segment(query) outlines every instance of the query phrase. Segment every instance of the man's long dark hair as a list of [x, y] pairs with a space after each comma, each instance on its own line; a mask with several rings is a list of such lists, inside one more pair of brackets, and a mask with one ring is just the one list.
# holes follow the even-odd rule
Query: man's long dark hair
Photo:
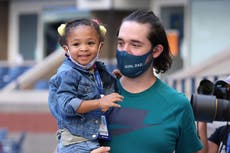
[[124, 18], [122, 22], [129, 21], [135, 21], [139, 23], [146, 24], [150, 24], [151, 28], [148, 38], [150, 41], [152, 45], [152, 47], [154, 47], [159, 44], [161, 44], [163, 47], [163, 51], [160, 55], [160, 56], [155, 59], [154, 58], [153, 66], [156, 71], [156, 73], [163, 73], [167, 71], [171, 66], [172, 62], [172, 58], [171, 54], [167, 37], [166, 33], [159, 19], [151, 10], [141, 9], [139, 10], [137, 10], [132, 13], [125, 18]]

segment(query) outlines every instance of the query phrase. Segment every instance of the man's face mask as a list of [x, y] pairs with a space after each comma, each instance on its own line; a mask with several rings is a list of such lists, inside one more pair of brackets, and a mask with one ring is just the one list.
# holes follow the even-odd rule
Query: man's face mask
[[144, 73], [150, 66], [153, 62], [154, 59], [152, 57], [151, 59], [147, 64], [146, 61], [147, 59], [152, 52], [152, 48], [150, 51], [143, 55], [139, 56], [132, 55], [128, 53], [125, 51], [121, 51], [117, 50], [116, 52], [117, 64], [118, 69], [120, 70], [123, 75], [128, 77], [133, 78], [137, 77]]

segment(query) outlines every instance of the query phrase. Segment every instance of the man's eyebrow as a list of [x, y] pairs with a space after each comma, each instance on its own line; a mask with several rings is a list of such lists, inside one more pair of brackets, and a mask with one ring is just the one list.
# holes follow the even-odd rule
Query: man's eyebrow
[[138, 40], [133, 39], [129, 41], [133, 43], [144, 44], [142, 42]]
[[[135, 39], [132, 39], [128, 41], [131, 43], [143, 44], [144, 43], [140, 41]], [[117, 41], [125, 41], [121, 38], [117, 38]]]
[[122, 41], [124, 39], [120, 38], [117, 38], [118, 41]]

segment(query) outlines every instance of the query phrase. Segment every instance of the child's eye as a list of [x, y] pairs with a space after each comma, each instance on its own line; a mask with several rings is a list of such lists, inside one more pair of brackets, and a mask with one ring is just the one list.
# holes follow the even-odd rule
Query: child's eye
[[73, 46], [79, 46], [79, 43], [73, 43]]
[[93, 45], [97, 43], [94, 42], [88, 42], [88, 45]]

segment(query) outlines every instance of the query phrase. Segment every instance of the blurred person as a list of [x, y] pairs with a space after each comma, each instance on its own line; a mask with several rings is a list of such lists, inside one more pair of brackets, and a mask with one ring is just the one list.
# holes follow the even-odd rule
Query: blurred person
[[[225, 125], [218, 127], [208, 138], [207, 133], [207, 123], [205, 122], [199, 122], [197, 123], [198, 128], [198, 132], [201, 140], [204, 146], [202, 150], [201, 149], [201, 153], [217, 153], [223, 151], [221, 150], [225, 150], [226, 153], [227, 151], [227, 146], [226, 148], [227, 143], [228, 135], [230, 132], [230, 127], [228, 123]], [[229, 89], [230, 92], [230, 75], [224, 80], [227, 84], [227, 88]]]
[[[119, 107], [121, 106], [115, 102], [122, 102], [122, 96], [118, 94], [118, 91], [116, 85], [116, 80], [106, 69], [104, 64], [98, 60], [99, 53], [104, 43], [104, 39], [106, 31], [105, 27], [97, 20], [93, 19], [77, 19], [61, 25], [58, 29], [59, 37], [59, 42], [65, 52], [66, 58], [63, 63], [58, 69], [57, 73], [53, 76], [51, 78], [49, 82], [49, 99], [48, 97], [49, 109], [56, 120], [58, 125], [57, 138], [58, 140], [57, 153], [88, 153], [94, 149], [99, 147], [98, 138], [109, 139], [105, 117], [103, 113], [111, 107]], [[103, 147], [99, 149], [107, 149]]]
[[[170, 68], [172, 60], [166, 33], [158, 17], [151, 10], [136, 10], [128, 16], [124, 18], [119, 29], [117, 39], [117, 48], [116, 55], [118, 68], [121, 73], [118, 85], [120, 93], [124, 98], [120, 108], [113, 108], [109, 111], [106, 112], [110, 132], [112, 137], [111, 141], [103, 142], [101, 143], [105, 146], [110, 146], [110, 152], [113, 153], [167, 153], [190, 153], [197, 152], [203, 147], [198, 137], [195, 125], [195, 122], [191, 106], [189, 101], [184, 94], [178, 92], [167, 85], [157, 77], [155, 76], [154, 69], [156, 70], [156, 73], [164, 73]], [[100, 153], [100, 151], [95, 152]]]
[[203, 122], [198, 122], [198, 129], [201, 140], [204, 146], [204, 147], [201, 152], [202, 153], [217, 153], [222, 151], [223, 149], [226, 152], [227, 147], [226, 147], [229, 131], [230, 133], [230, 126], [228, 124], [226, 125], [221, 126], [216, 129], [208, 138], [207, 135], [207, 123]]

